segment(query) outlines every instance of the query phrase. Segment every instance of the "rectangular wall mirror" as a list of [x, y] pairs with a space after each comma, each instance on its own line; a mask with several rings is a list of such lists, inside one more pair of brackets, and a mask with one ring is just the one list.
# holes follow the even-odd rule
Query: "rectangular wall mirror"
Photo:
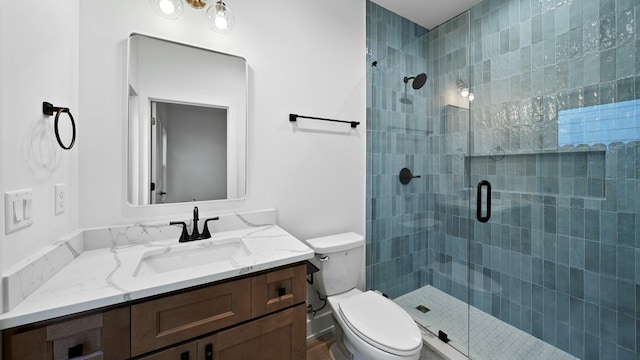
[[127, 199], [130, 204], [137, 206], [198, 201], [213, 201], [239, 199], [246, 195], [247, 99], [248, 70], [246, 60], [240, 57], [137, 34], [132, 34], [129, 39], [128, 74], [128, 146]]

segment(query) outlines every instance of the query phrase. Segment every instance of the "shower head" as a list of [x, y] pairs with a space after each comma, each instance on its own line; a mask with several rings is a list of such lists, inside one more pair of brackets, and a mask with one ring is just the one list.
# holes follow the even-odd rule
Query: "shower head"
[[403, 78], [405, 85], [409, 80], [413, 79], [412, 85], [413, 89], [417, 90], [423, 87], [427, 80], [427, 76], [425, 73], [421, 73], [413, 77], [404, 77], [404, 80]]

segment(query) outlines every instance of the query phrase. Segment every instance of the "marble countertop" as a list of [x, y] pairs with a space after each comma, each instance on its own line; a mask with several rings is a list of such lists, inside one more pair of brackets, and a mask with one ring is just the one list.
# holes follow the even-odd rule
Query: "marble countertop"
[[[92, 249], [85, 249], [70, 262], [12, 309], [0, 316], [0, 329], [4, 329], [122, 303], [129, 301], [217, 281], [310, 259], [314, 255], [311, 249], [277, 225], [265, 225], [214, 233], [210, 239], [181, 244], [175, 239], [156, 240], [141, 244], [133, 244]], [[138, 265], [143, 257], [151, 251], [164, 253], [174, 251], [185, 246], [205, 246], [225, 241], [230, 238], [240, 238], [250, 253], [239, 260], [232, 257], [227, 261], [219, 262], [159, 273], [136, 275]]]

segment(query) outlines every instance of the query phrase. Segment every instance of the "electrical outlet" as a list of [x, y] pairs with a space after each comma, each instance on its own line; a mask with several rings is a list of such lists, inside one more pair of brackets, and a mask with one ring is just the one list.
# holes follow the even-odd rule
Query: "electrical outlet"
[[24, 190], [5, 192], [5, 233], [8, 234], [18, 230], [29, 226], [33, 224], [32, 213], [32, 205], [33, 193], [32, 189], [26, 189]]
[[62, 183], [55, 185], [55, 214], [57, 215], [65, 212], [67, 205], [67, 200], [66, 185]]

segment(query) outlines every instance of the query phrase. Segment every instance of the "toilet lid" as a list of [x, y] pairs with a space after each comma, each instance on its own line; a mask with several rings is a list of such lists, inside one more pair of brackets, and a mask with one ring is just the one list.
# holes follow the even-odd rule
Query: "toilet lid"
[[421, 333], [411, 317], [398, 305], [392, 301], [372, 291], [368, 291], [361, 294], [342, 300], [339, 304], [340, 312], [349, 328], [361, 338], [373, 346], [393, 354], [399, 354], [414, 351], [422, 345]]

